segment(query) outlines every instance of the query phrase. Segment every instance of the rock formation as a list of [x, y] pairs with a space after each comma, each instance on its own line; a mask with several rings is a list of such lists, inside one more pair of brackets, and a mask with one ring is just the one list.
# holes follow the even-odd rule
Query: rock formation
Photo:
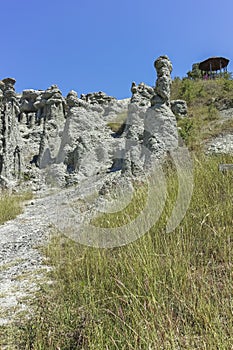
[[[132, 175], [136, 175], [140, 173], [155, 160], [161, 159], [164, 155], [178, 145], [178, 138], [175, 117], [170, 108], [170, 92], [172, 64], [167, 56], [161, 56], [154, 62], [158, 77], [154, 88], [141, 83], [137, 85], [133, 82], [131, 87], [132, 95], [131, 100], [127, 99], [120, 101], [101, 92], [78, 96], [76, 92], [71, 90], [65, 99], [57, 86], [53, 85], [45, 91], [28, 89], [17, 95], [14, 89], [15, 80], [10, 78], [5, 79], [0, 82], [0, 109], [1, 113], [0, 136], [0, 175], [2, 179], [16, 181], [21, 178], [33, 179], [33, 183], [39, 184], [41, 180], [40, 174], [51, 183], [64, 186], [95, 175], [118, 171]], [[125, 127], [121, 135], [115, 135], [108, 126], [108, 122], [112, 120], [120, 113], [128, 115]], [[172, 103], [173, 108], [177, 108], [178, 104]], [[184, 105], [178, 110], [182, 112]]]
[[154, 95], [154, 89], [151, 87], [143, 83], [143, 82], [137, 85], [135, 84], [137, 83], [133, 82], [131, 88], [132, 95], [131, 102], [131, 103], [135, 103], [134, 102], [141, 106], [149, 106], [150, 104], [151, 99]]
[[98, 91], [100, 92], [85, 94], [81, 94], [80, 99], [84, 100], [84, 101], [89, 103], [92, 104], [98, 104], [102, 105], [107, 104], [111, 102], [116, 100], [114, 97], [110, 96], [109, 96], [105, 93], [101, 91]]
[[146, 112], [144, 124], [144, 136], [143, 143], [147, 150], [146, 162], [150, 163], [154, 160], [160, 159], [170, 151], [175, 150], [178, 146], [178, 136], [176, 119], [170, 107], [170, 90], [172, 81], [170, 76], [172, 69], [172, 64], [167, 56], [161, 56], [155, 61], [154, 65], [156, 69], [158, 78], [156, 82], [155, 93], [151, 101], [151, 106]]
[[140, 84], [139, 89], [133, 82], [132, 89], [133, 94], [129, 108], [129, 113], [125, 135], [126, 139], [126, 151], [123, 163], [123, 171], [130, 174], [136, 175], [146, 168], [148, 168], [156, 161], [160, 159], [170, 151], [178, 147], [178, 137], [176, 119], [170, 107], [170, 93], [172, 64], [167, 56], [161, 56], [154, 63], [157, 73], [157, 79], [155, 88], [153, 89]]
[[43, 118], [43, 130], [40, 145], [38, 157], [38, 164], [40, 168], [45, 168], [45, 167], [54, 163], [57, 155], [57, 151], [60, 145], [61, 141], [61, 136], [63, 131], [65, 118], [65, 101], [60, 91], [56, 85], [53, 85], [39, 96], [34, 104], [38, 108], [39, 114], [39, 119]]
[[171, 109], [173, 113], [177, 116], [181, 118], [184, 117], [186, 117], [188, 112], [187, 108], [187, 104], [186, 101], [182, 100], [172, 100], [171, 103]]
[[10, 78], [6, 78], [0, 82], [0, 112], [1, 116], [0, 121], [0, 177], [2, 185], [6, 186], [10, 181], [19, 179], [22, 169], [22, 159], [21, 155], [22, 145], [21, 139], [18, 127], [18, 117], [20, 112], [19, 105], [15, 91], [14, 87], [15, 79]]
[[227, 133], [223, 134], [222, 134], [208, 141], [206, 145], [205, 146], [207, 155], [208, 154], [233, 154], [233, 134]]
[[168, 57], [166, 56], [161, 56], [154, 62], [154, 66], [155, 68], [157, 73], [157, 77], [155, 89], [155, 94], [151, 102], [153, 106], [154, 105], [159, 104], [164, 104], [164, 103], [168, 105], [170, 104], [170, 90], [172, 82], [171, 76], [172, 68], [172, 64]]
[[103, 112], [102, 108], [79, 99], [73, 91], [68, 94], [67, 99], [68, 110], [59, 148], [55, 162], [57, 164], [63, 163], [66, 165], [67, 173], [72, 175], [77, 174], [79, 178], [85, 176], [91, 176], [101, 172], [106, 172], [111, 163], [108, 153], [108, 143], [111, 143], [112, 139], [110, 130], [101, 118]]

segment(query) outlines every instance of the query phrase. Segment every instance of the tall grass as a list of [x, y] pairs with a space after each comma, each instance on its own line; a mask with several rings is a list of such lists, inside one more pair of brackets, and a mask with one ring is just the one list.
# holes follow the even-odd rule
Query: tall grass
[[[232, 171], [224, 174], [218, 171], [218, 163], [233, 163], [233, 156], [206, 156], [199, 152], [203, 141], [233, 127], [232, 120], [219, 124], [216, 102], [233, 99], [233, 82], [222, 79], [214, 81], [194, 81], [176, 79], [173, 84], [172, 98], [185, 98], [188, 103], [190, 117], [178, 121], [181, 134], [193, 152], [195, 171], [193, 196], [185, 217], [178, 227], [172, 233], [167, 233], [165, 228], [177, 195], [177, 176], [172, 166], [166, 168], [168, 191], [168, 196], [164, 210], [158, 222], [142, 237], [129, 245], [112, 249], [96, 249], [80, 245], [67, 238], [65, 234], [61, 235], [55, 234], [45, 252], [53, 268], [49, 277], [54, 283], [42, 285], [39, 293], [33, 302], [34, 316], [29, 321], [24, 320], [13, 328], [9, 335], [13, 349], [36, 350], [69, 350], [74, 349], [101, 350], [148, 349], [175, 350], [233, 350], [233, 283], [232, 266], [233, 251], [232, 184], [233, 176]], [[117, 227], [132, 220], [142, 210], [147, 188], [138, 187], [132, 202], [124, 211], [114, 214], [106, 214], [93, 221], [98, 227]], [[116, 132], [126, 116], [122, 115], [109, 126]]]
[[13, 219], [22, 212], [23, 209], [22, 204], [23, 201], [28, 200], [32, 198], [32, 196], [31, 192], [29, 192], [17, 195], [11, 195], [6, 192], [4, 192], [0, 194], [0, 224], [2, 224], [5, 222]]
[[[172, 233], [166, 233], [165, 228], [177, 190], [177, 179], [172, 169], [168, 170], [167, 178], [169, 198], [161, 218], [149, 232], [136, 241], [126, 246], [112, 249], [96, 249], [78, 245], [64, 236], [54, 237], [45, 252], [54, 268], [50, 276], [55, 284], [42, 286], [35, 304], [35, 314], [33, 318], [18, 329], [20, 336], [16, 342], [19, 349], [45, 350], [50, 349], [89, 349], [93, 350], [114, 349], [179, 349], [222, 350], [232, 349], [233, 339], [232, 266], [233, 251], [232, 220], [232, 173], [221, 174], [218, 170], [218, 163], [223, 162], [233, 162], [233, 157], [208, 157], [201, 155], [195, 158], [195, 183], [193, 197], [189, 208], [181, 224]], [[100, 223], [104, 226], [104, 216]], [[110, 219], [106, 216], [106, 226]], [[115, 220], [124, 220], [124, 216]]]

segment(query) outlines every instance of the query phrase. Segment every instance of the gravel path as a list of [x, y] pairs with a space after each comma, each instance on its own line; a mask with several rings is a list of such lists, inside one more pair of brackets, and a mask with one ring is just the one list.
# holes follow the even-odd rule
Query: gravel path
[[18, 312], [27, 308], [25, 301], [37, 288], [38, 282], [45, 276], [44, 272], [48, 270], [43, 261], [44, 259], [37, 247], [46, 242], [51, 228], [51, 224], [50, 215], [56, 216], [57, 206], [56, 195], [34, 199], [29, 201], [23, 213], [15, 219], [0, 226], [0, 317], [0, 325], [4, 325], [14, 320]]
[[[56, 190], [55, 193], [44, 193], [27, 203], [23, 213], [16, 218], [0, 226], [0, 326], [8, 324], [16, 319], [20, 311], [28, 310], [27, 301], [31, 299], [34, 293], [38, 288], [39, 283], [45, 280], [46, 276], [46, 272], [50, 269], [46, 264], [45, 258], [37, 247], [45, 244], [49, 239], [49, 235], [54, 232], [54, 228], [62, 219], [63, 227], [67, 224], [62, 213], [66, 213], [67, 219], [70, 214], [70, 203], [72, 200], [72, 194], [77, 201], [75, 189], [72, 190]], [[80, 215], [78, 219], [81, 222], [84, 215]], [[76, 215], [80, 212], [76, 207]]]
[[51, 234], [55, 232], [54, 228], [59, 228], [63, 233], [70, 225], [74, 225], [78, 229], [83, 222], [90, 219], [94, 212], [95, 204], [85, 199], [96, 193], [96, 188], [101, 187], [104, 181], [102, 176], [101, 180], [97, 179], [96, 184], [93, 185], [93, 179], [82, 183], [80, 187], [74, 187], [63, 190], [59, 189], [49, 190], [38, 193], [36, 198], [27, 202], [23, 213], [16, 218], [0, 226], [0, 326], [9, 324], [11, 322], [16, 320], [20, 312], [26, 309], [29, 315], [28, 303], [37, 289], [40, 282], [47, 281], [46, 273], [51, 267], [47, 266], [45, 258], [38, 248], [48, 242]]

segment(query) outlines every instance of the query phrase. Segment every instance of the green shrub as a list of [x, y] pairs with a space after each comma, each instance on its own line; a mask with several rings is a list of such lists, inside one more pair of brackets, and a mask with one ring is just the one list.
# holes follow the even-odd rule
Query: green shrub
[[181, 80], [176, 78], [173, 82], [171, 92], [172, 99], [183, 99], [187, 101], [188, 106], [198, 106], [202, 105], [203, 106], [208, 104], [209, 100], [213, 100], [215, 99], [219, 101], [226, 99], [233, 99], [233, 80], [223, 79], [225, 78], [220, 78], [213, 80], [192, 80], [185, 78]]
[[179, 120], [178, 119], [179, 134], [182, 138], [183, 140], [187, 142], [189, 139], [191, 135], [193, 127], [193, 119], [189, 118], [184, 118]]

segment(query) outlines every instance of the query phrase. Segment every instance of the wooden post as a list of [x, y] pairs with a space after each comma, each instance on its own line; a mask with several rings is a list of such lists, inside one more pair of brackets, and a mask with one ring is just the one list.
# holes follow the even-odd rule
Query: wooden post
[[210, 62], [210, 77], [212, 80], [212, 64]]

